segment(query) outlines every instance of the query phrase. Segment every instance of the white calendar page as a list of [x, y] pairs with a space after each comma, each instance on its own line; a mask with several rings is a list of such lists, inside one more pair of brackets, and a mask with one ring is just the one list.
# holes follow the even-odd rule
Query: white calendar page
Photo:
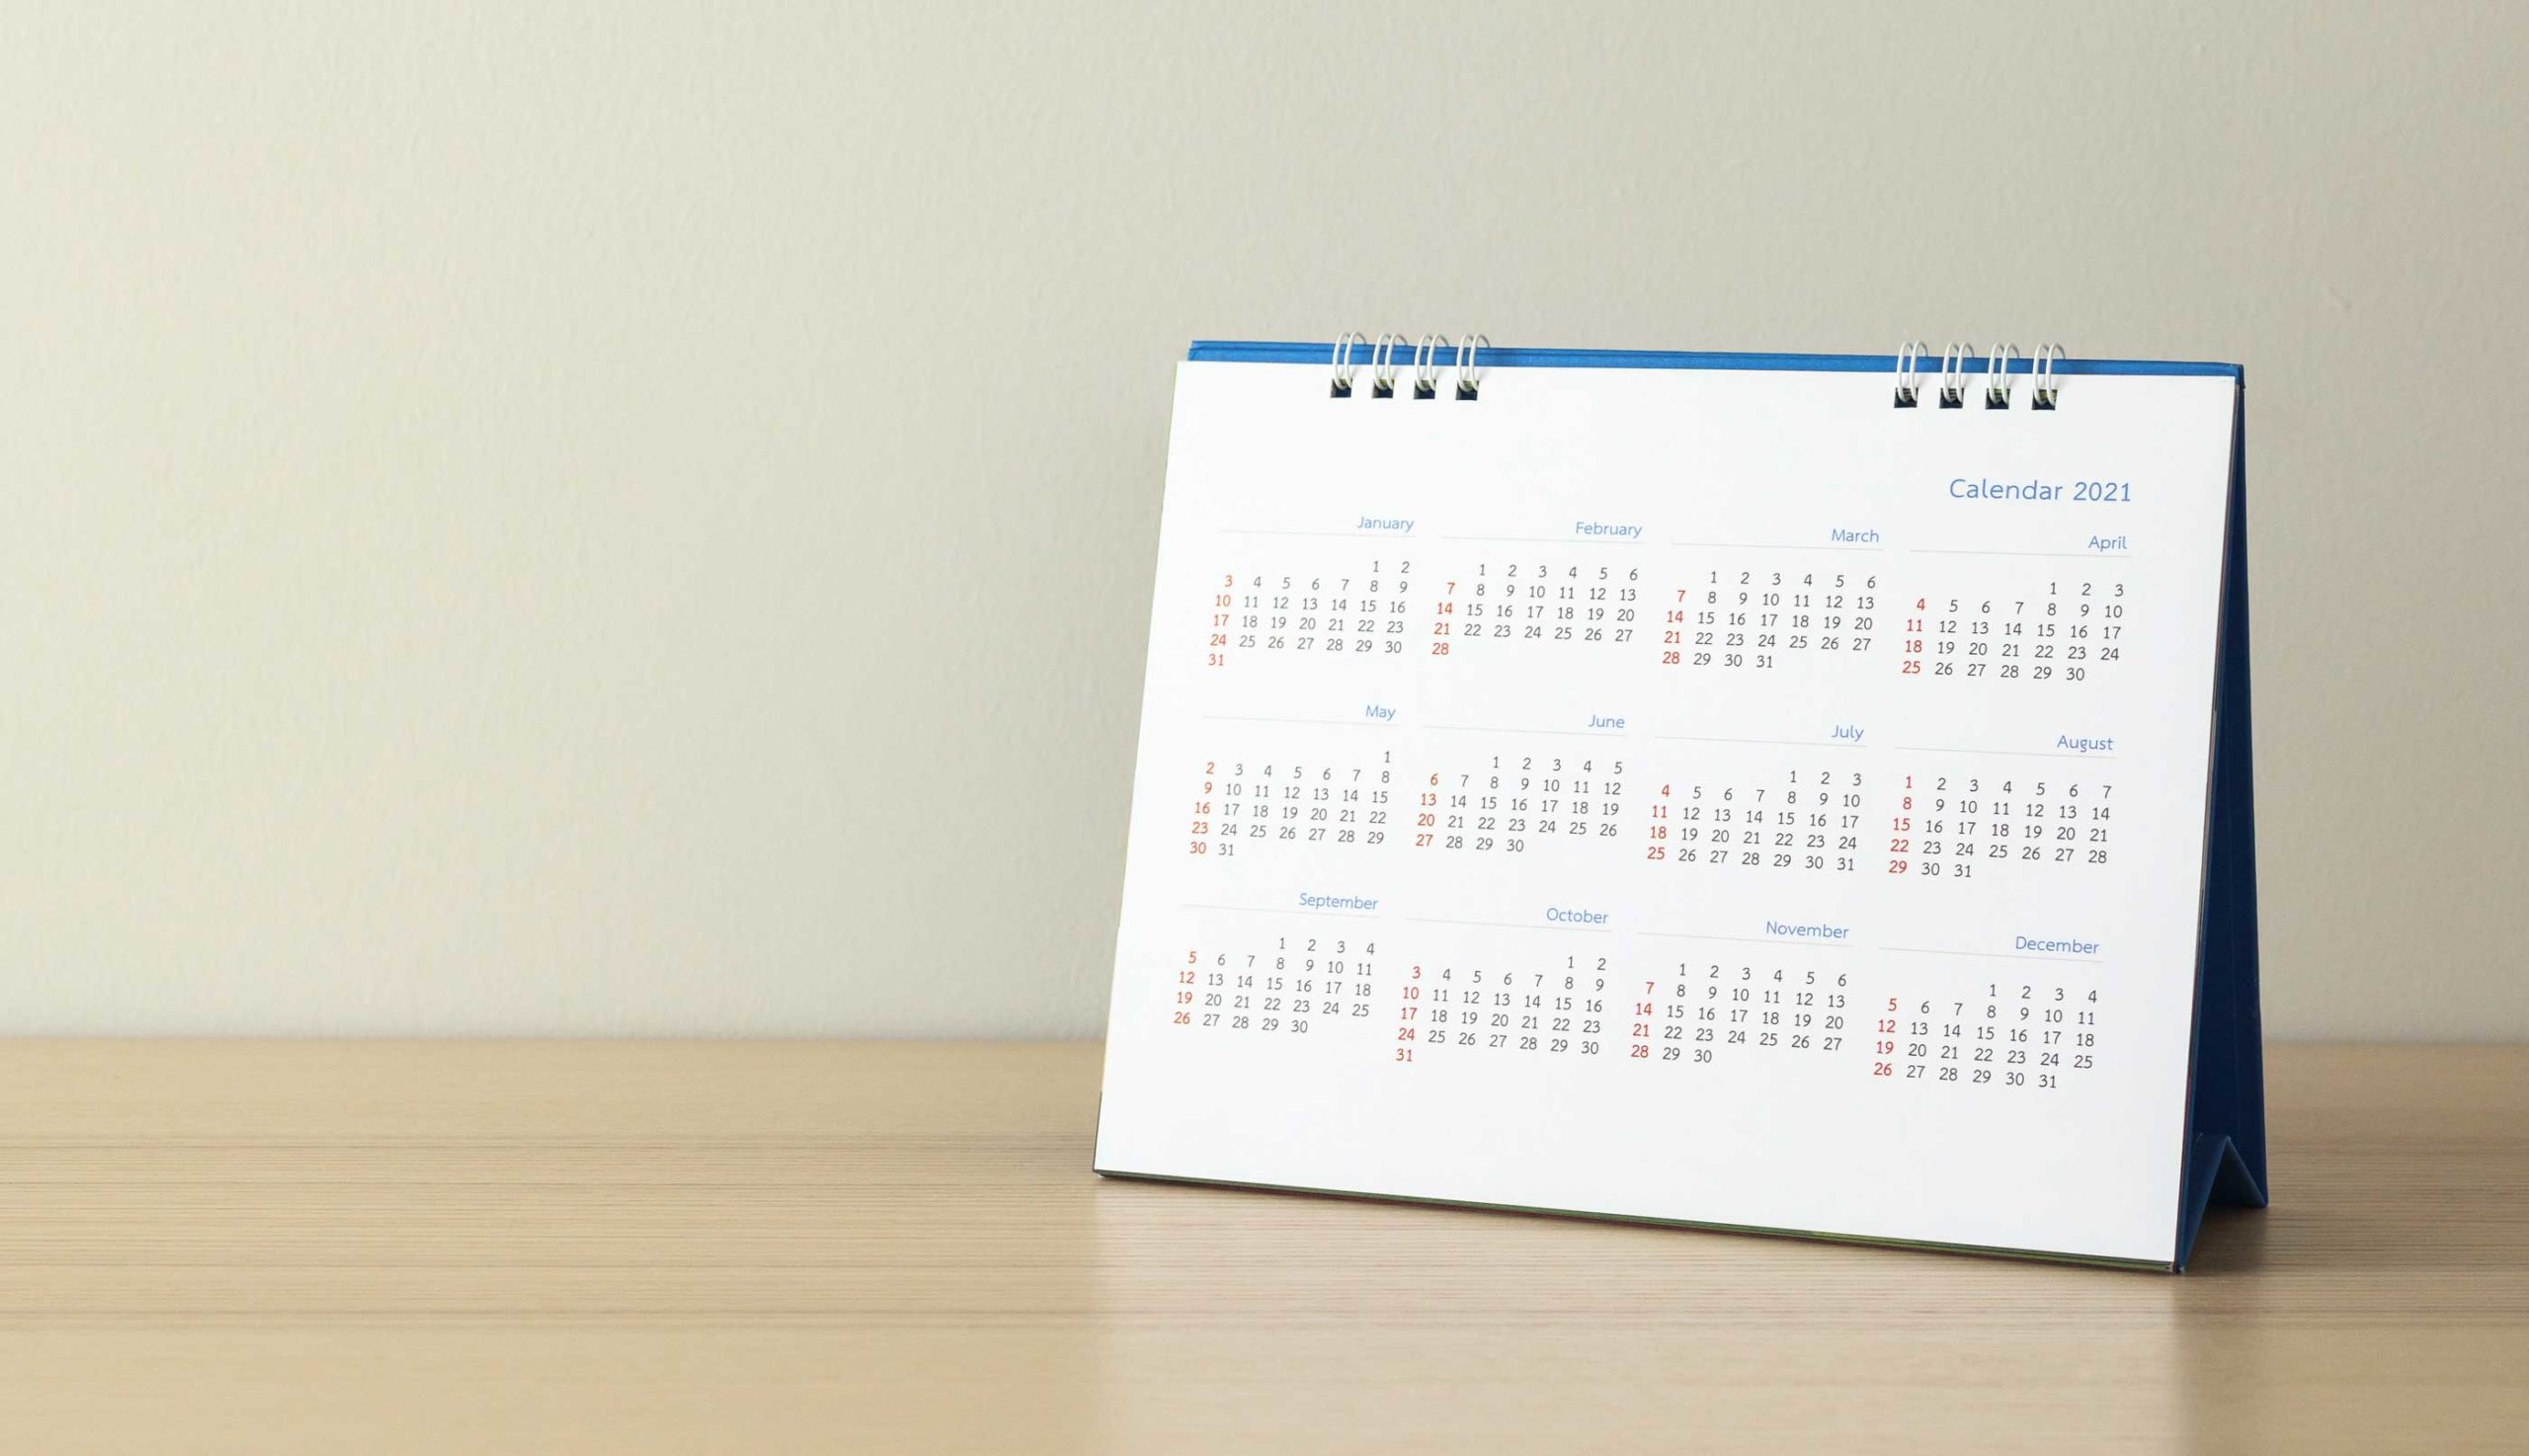
[[1885, 372], [1497, 367], [1475, 401], [1329, 397], [1326, 365], [1193, 362], [1179, 373], [1097, 1155], [1101, 1172], [2165, 1262], [2174, 1247], [2202, 885], [2216, 627], [2236, 382], [2228, 376], [2076, 375], [2057, 410], [1892, 408]]

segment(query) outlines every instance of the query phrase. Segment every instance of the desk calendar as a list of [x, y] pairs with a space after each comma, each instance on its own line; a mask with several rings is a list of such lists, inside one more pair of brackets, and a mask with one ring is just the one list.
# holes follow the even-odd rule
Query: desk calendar
[[1600, 353], [1346, 339], [1343, 345], [1197, 344], [1178, 377], [1096, 1163], [1098, 1172], [2180, 1268], [2206, 1203], [2264, 1198], [2246, 641], [2243, 379], [2236, 365], [2066, 360], [2060, 350], [1839, 357]]

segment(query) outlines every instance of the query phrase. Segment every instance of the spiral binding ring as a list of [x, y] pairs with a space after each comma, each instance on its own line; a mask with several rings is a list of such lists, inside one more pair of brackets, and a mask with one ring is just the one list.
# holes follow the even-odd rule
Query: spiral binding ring
[[1962, 408], [1966, 392], [1966, 365], [1975, 356], [1975, 347], [1972, 343], [1952, 342], [1944, 352], [1938, 407], [1945, 410]]
[[1985, 408], [1990, 409], [2009, 409], [2013, 385], [2008, 366], [2019, 360], [2021, 351], [2014, 345], [1997, 345], [1990, 355], [1988, 361]]
[[2065, 350], [2059, 343], [2039, 346], [2032, 357], [2032, 410], [2052, 411], [2057, 408], [2060, 391], [2060, 367], [2066, 357]]
[[1404, 334], [1383, 332], [1379, 338], [1371, 357], [1372, 398], [1387, 399], [1394, 397], [1400, 364], [1397, 353], [1407, 342]]
[[1458, 348], [1455, 366], [1455, 397], [1460, 400], [1474, 400], [1478, 398], [1483, 371], [1479, 362], [1481, 349], [1491, 347], [1489, 337], [1479, 333], [1467, 337]]
[[1902, 344], [1896, 360], [1896, 377], [1893, 407], [1910, 409], [1917, 406], [1922, 362], [1926, 346], [1917, 341]]
[[[1454, 345], [1446, 335], [1427, 332], [1417, 344], [1414, 357], [1414, 398], [1434, 399], [1443, 367], [1454, 372], [1454, 397], [1463, 400], [1478, 400], [1485, 371], [1481, 354], [1492, 346], [1488, 335], [1473, 333]], [[1383, 331], [1374, 345], [1359, 331], [1346, 331], [1338, 337], [1330, 356], [1330, 396], [1349, 399], [1361, 364], [1355, 351], [1367, 350], [1374, 398], [1393, 398], [1402, 369], [1403, 333]], [[2052, 411], [2058, 408], [2066, 350], [2059, 344], [2046, 344], [2029, 357], [2033, 410]], [[1952, 341], [1941, 358], [1938, 408], [1963, 409], [1968, 388], [1968, 374], [1978, 353], [1972, 343]], [[1996, 345], [1985, 358], [1985, 408], [2009, 410], [2014, 386], [2011, 367], [2023, 358], [2016, 345]], [[1917, 408], [1927, 345], [1908, 340], [1895, 357], [1894, 408]], [[1452, 350], [1452, 360], [1444, 365], [1440, 351]]]
[[1451, 348], [1451, 342], [1444, 334], [1427, 333], [1419, 343], [1415, 357], [1415, 377], [1413, 397], [1419, 399], [1435, 399], [1441, 364], [1439, 351]]
[[1365, 336], [1356, 331], [1346, 331], [1336, 342], [1331, 363], [1332, 375], [1331, 398], [1350, 398], [1352, 391], [1352, 382], [1359, 366], [1353, 358], [1354, 346], [1368, 344]]

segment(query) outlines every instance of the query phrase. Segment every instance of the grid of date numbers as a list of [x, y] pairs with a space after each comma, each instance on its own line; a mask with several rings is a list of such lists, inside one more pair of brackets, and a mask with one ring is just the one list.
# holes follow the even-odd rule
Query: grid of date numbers
[[2082, 684], [2123, 661], [2129, 602], [2125, 582], [2117, 576], [2064, 576], [1918, 593], [1908, 605], [1901, 621], [1899, 672], [1936, 683]]
[[1949, 992], [1886, 996], [1875, 1025], [1870, 1076], [1877, 1080], [2042, 1092], [2061, 1089], [2096, 1069], [2102, 995], [2097, 989], [2056, 980], [1981, 980]]
[[1755, 564], [1716, 565], [1691, 574], [1687, 586], [1675, 588], [1663, 629], [1661, 664], [1716, 673], [1762, 672], [1800, 662], [1861, 661], [1878, 638], [1880, 578], [1876, 570], [1762, 559]]
[[1373, 1015], [1377, 947], [1374, 939], [1302, 932], [1264, 935], [1188, 947], [1175, 977], [1170, 1015], [1173, 1026], [1196, 1031], [1261, 1036], [1301, 1036], [1329, 1031], [1352, 1022], [1367, 1026]]
[[1218, 669], [1256, 658], [1294, 660], [1331, 657], [1394, 660], [1406, 654], [1411, 644], [1413, 562], [1406, 558], [1365, 556], [1298, 570], [1225, 571], [1217, 576], [1208, 606], [1205, 665]]
[[1844, 971], [1767, 962], [1709, 960], [1676, 962], [1669, 975], [1639, 979], [1639, 995], [1630, 1001], [1628, 1061], [1712, 1065], [1752, 1057], [1822, 1058], [1843, 1050], [1847, 1036], [1849, 975]]
[[1189, 853], [1221, 858], [1291, 849], [1375, 849], [1388, 843], [1396, 771], [1390, 752], [1380, 749], [1334, 761], [1206, 759], [1188, 808]]
[[1408, 1064], [1436, 1055], [1591, 1059], [1607, 1054], [1607, 1007], [1615, 975], [1606, 956], [1564, 955], [1537, 966], [1509, 963], [1489, 965], [1473, 960], [1434, 960], [1409, 965], [1401, 983], [1394, 1061]]
[[1517, 855], [1553, 849], [1563, 844], [1595, 845], [1617, 840], [1627, 792], [1625, 762], [1614, 755], [1548, 753], [1478, 754], [1469, 759], [1446, 762], [1425, 773], [1414, 797], [1411, 843], [1418, 849], [1450, 853]]
[[1710, 769], [1663, 780], [1645, 797], [1646, 860], [1708, 869], [1856, 873], [1862, 865], [1866, 815], [1863, 774], [1853, 770], [1788, 768], [1732, 772]]
[[1965, 881], [2038, 868], [2095, 870], [2112, 863], [2116, 785], [2098, 776], [1925, 771], [1905, 774], [1888, 821], [1887, 873], [1916, 879]]
[[1523, 657], [1629, 652], [1641, 637], [1645, 584], [1638, 564], [1596, 560], [1480, 560], [1431, 577], [1430, 657], [1488, 660], [1510, 654]]

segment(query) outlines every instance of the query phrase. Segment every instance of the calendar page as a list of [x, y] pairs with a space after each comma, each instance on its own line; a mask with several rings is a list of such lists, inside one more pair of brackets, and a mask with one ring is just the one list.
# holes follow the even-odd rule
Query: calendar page
[[2236, 382], [2230, 375], [2081, 374], [2054, 410], [1892, 408], [1888, 374], [1836, 368], [1500, 367], [1473, 399], [1331, 398], [1326, 364], [1186, 362], [1178, 379], [1096, 1168], [1120, 1173], [2168, 1263], [2177, 1220], [2203, 884], [2216, 642]]

